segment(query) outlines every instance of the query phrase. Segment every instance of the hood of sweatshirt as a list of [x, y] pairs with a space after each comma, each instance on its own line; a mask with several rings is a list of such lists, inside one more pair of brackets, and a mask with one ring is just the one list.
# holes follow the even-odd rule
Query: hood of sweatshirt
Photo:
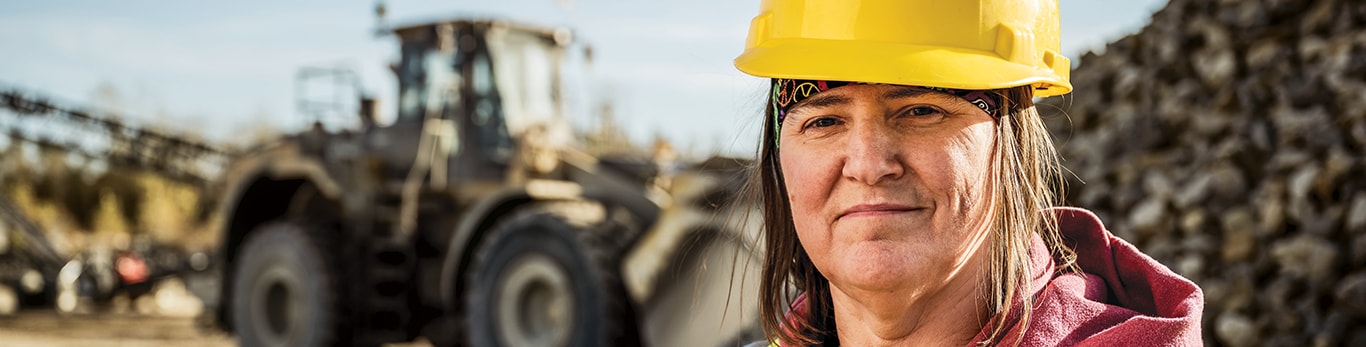
[[[1055, 261], [1040, 237], [1035, 236], [1030, 254], [1032, 279], [1030, 293], [1035, 298], [1034, 309], [1027, 324], [1021, 324], [1019, 315], [1022, 302], [1017, 302], [1006, 322], [1006, 333], [996, 340], [1003, 345], [1013, 345], [1018, 340], [1020, 346], [1114, 346], [1118, 345], [1201, 346], [1201, 320], [1204, 301], [1201, 288], [1140, 251], [1133, 245], [1111, 234], [1094, 214], [1084, 209], [1062, 207], [1047, 210], [1057, 215], [1060, 230], [1065, 242], [1075, 251], [1081, 273], [1058, 273], [1055, 269]], [[807, 315], [808, 308], [804, 294], [795, 299], [787, 315], [789, 320]], [[991, 327], [985, 327], [969, 345], [977, 345], [989, 336]]]
[[[1023, 334], [1018, 316], [1008, 320], [1007, 333], [999, 341], [1009, 346], [1019, 337], [1020, 346], [1114, 346], [1118, 345], [1201, 346], [1201, 322], [1204, 300], [1201, 288], [1140, 251], [1135, 246], [1111, 234], [1093, 213], [1079, 208], [1053, 208], [1048, 211], [1056, 214], [1064, 242], [1075, 251], [1081, 273], [1058, 273], [1053, 270], [1055, 263], [1042, 240], [1036, 236], [1031, 253], [1035, 307]], [[978, 341], [985, 338], [989, 332], [985, 327], [978, 337]], [[1012, 312], [1019, 312], [1018, 305]]]

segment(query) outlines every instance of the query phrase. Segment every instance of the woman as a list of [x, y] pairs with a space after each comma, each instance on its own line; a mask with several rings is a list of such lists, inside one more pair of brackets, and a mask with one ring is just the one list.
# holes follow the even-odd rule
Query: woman
[[837, 1], [764, 0], [751, 28], [745, 51], [734, 61], [738, 70], [772, 80], [755, 181], [765, 220], [766, 257], [760, 301], [763, 324], [770, 341], [779, 345], [899, 346], [904, 345], [1199, 345], [1202, 294], [1198, 287], [1107, 232], [1094, 215], [1082, 209], [1052, 208], [1062, 194], [1061, 166], [1049, 136], [1033, 104], [1033, 98], [1069, 93], [1069, 59], [1060, 55], [1057, 0], [883, 0]]

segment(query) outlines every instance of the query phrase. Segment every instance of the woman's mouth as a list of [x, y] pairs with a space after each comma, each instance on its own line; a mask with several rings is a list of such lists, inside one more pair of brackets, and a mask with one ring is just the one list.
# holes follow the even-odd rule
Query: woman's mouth
[[923, 208], [906, 205], [886, 203], [880, 203], [878, 204], [861, 204], [853, 206], [841, 212], [836, 219], [840, 219], [852, 217], [868, 217], [911, 212], [924, 209]]

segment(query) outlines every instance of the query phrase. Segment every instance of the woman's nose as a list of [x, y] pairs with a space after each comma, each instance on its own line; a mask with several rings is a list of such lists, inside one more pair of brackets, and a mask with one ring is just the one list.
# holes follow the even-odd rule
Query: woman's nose
[[848, 179], [872, 186], [888, 180], [894, 180], [900, 178], [904, 173], [905, 168], [901, 159], [900, 146], [897, 146], [897, 139], [891, 131], [885, 127], [877, 124], [863, 123], [851, 127], [846, 149], [846, 158], [843, 169], [843, 175]]

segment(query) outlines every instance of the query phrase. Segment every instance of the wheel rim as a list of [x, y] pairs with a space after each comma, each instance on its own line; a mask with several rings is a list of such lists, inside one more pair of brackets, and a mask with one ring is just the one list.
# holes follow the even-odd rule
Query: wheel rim
[[292, 332], [301, 328], [294, 326], [296, 319], [302, 308], [299, 295], [300, 291], [297, 283], [287, 270], [275, 266], [262, 273], [255, 287], [253, 298], [251, 319], [254, 323], [255, 329], [264, 342], [269, 345], [282, 345], [289, 341]]
[[535, 254], [521, 257], [511, 263], [497, 286], [496, 307], [494, 314], [498, 323], [498, 331], [502, 341], [511, 346], [568, 346], [573, 324], [573, 312], [574, 308], [573, 292], [567, 275], [553, 260], [543, 255]]
[[266, 320], [268, 324], [269, 331], [277, 336], [285, 335], [289, 327], [289, 322], [285, 308], [289, 301], [289, 297], [290, 293], [283, 283], [276, 282], [268, 284], [265, 297], [266, 311]]

